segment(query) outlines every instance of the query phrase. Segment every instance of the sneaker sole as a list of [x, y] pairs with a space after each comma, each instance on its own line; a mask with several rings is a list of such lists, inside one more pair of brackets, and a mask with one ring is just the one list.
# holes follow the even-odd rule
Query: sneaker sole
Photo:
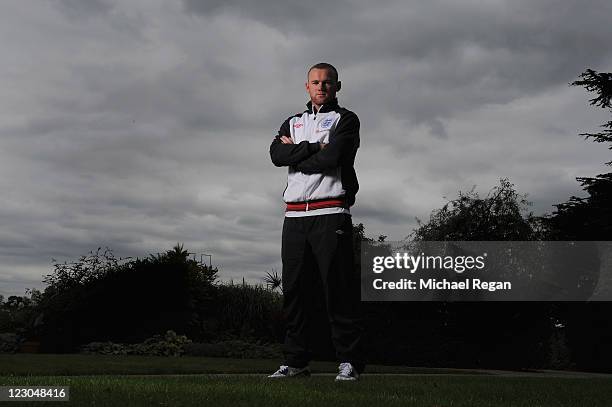
[[291, 375], [287, 375], [271, 376], [273, 375], [267, 376], [267, 378], [274, 379], [280, 379], [295, 378], [306, 377], [310, 377], [311, 375], [310, 371], [305, 371], [297, 374]]
[[336, 377], [335, 381], [339, 382], [342, 381], [358, 381], [358, 379], [353, 377], [351, 378], [340, 377]]

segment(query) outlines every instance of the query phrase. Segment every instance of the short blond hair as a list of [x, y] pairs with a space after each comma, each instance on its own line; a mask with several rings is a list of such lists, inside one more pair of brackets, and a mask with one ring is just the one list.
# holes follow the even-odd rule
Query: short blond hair
[[307, 73], [307, 78], [309, 74], [313, 69], [325, 69], [331, 72], [334, 77], [334, 81], [338, 82], [338, 72], [336, 68], [332, 65], [328, 63], [323, 62], [315, 64], [311, 67], [310, 68]]

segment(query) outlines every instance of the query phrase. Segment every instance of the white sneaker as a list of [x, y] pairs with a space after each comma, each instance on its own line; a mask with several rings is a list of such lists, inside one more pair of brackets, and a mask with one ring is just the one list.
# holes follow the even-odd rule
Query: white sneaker
[[346, 362], [339, 365], [339, 373], [336, 377], [335, 381], [357, 381], [359, 378], [359, 374], [351, 363]]
[[284, 365], [281, 365], [279, 369], [271, 375], [267, 376], [269, 378], [278, 378], [301, 377], [305, 377], [310, 376], [310, 370], [308, 366], [301, 368], [296, 368]]

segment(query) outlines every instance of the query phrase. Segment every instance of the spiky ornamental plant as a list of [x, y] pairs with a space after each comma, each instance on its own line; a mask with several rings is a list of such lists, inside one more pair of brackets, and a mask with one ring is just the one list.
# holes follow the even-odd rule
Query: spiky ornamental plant
[[270, 271], [272, 272], [267, 272], [265, 276], [264, 275], [263, 280], [266, 284], [267, 288], [273, 291], [278, 288], [282, 288], [282, 279], [275, 270]]

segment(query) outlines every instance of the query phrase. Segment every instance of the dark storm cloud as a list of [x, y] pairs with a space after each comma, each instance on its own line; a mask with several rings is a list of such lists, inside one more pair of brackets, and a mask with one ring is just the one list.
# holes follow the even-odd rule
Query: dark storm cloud
[[70, 18], [88, 18], [94, 16], [104, 15], [109, 13], [112, 9], [112, 5], [109, 1], [103, 0], [51, 0], [53, 4]]
[[609, 31], [606, 21], [612, 10], [609, 2], [597, 2], [586, 8], [582, 2], [559, 2], [509, 2], [502, 5], [493, 4], [470, 7], [458, 2], [448, 2], [437, 8], [428, 3], [421, 3], [416, 7], [405, 7], [406, 13], [388, 14], [383, 29], [364, 30], [368, 35], [353, 39], [354, 47], [364, 50], [361, 55], [355, 52], [346, 56], [347, 65], [365, 65], [356, 74], [361, 76], [369, 72], [372, 77], [351, 94], [359, 100], [367, 100], [369, 95], [378, 95], [386, 113], [397, 118], [405, 118], [416, 124], [424, 123], [430, 126], [433, 134], [445, 134], [444, 127], [439, 120], [454, 117], [478, 105], [507, 103], [517, 98], [537, 93], [554, 86], [563, 86], [574, 79], [587, 66], [599, 66], [609, 58], [609, 54], [600, 50], [607, 48]]
[[342, 0], [331, 2], [323, 0], [307, 1], [292, 0], [281, 2], [269, 0], [253, 2], [247, 0], [237, 1], [227, 1], [217, 0], [213, 1], [203, 0], [183, 0], [185, 12], [198, 15], [213, 16], [224, 13], [233, 14], [250, 19], [254, 19], [272, 27], [289, 32], [311, 32], [333, 25], [337, 20], [350, 15], [352, 4], [349, 0]]
[[612, 3], [605, 1], [582, 2], [578, 1], [561, 2], [552, 0], [535, 2], [528, 1], [476, 3], [449, 1], [419, 2], [383, 2], [373, 6], [366, 6], [360, 2], [291, 2], [285, 3], [184, 1], [185, 12], [214, 17], [222, 12], [256, 20], [279, 30], [293, 32], [292, 36], [307, 35], [311, 40], [301, 44], [303, 52], [347, 67], [341, 74], [346, 85], [359, 84], [358, 89], [350, 89], [350, 98], [365, 102], [356, 106], [370, 123], [380, 119], [380, 114], [369, 114], [368, 104], [375, 103], [384, 108], [384, 114], [429, 126], [433, 136], [446, 137], [447, 132], [441, 119], [453, 117], [477, 105], [505, 102], [570, 82], [587, 66], [599, 66], [610, 56], [604, 51], [609, 43], [609, 17], [612, 13]]

